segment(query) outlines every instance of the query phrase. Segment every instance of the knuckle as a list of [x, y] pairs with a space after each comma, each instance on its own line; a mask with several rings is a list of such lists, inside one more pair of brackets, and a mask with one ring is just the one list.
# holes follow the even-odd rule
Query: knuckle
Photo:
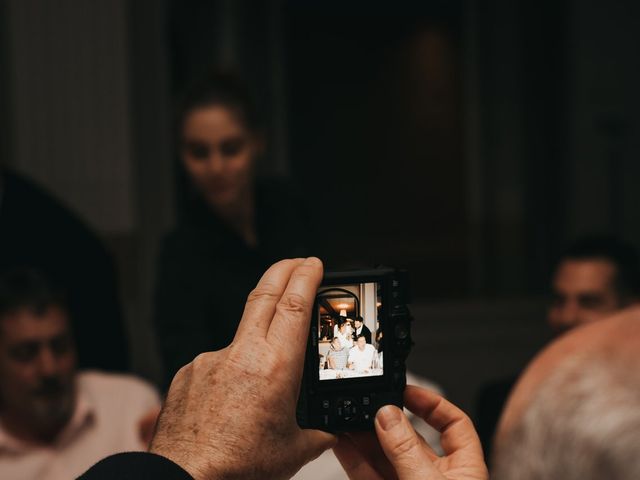
[[176, 373], [172, 379], [171, 386], [177, 385], [181, 385], [189, 376], [191, 372], [192, 368], [192, 364], [188, 363], [180, 368]]
[[301, 314], [307, 311], [309, 303], [306, 298], [298, 294], [293, 293], [289, 293], [282, 297], [282, 298], [276, 307], [279, 313], [286, 315], [291, 314]]
[[261, 372], [270, 377], [282, 370], [281, 365], [277, 358], [271, 355], [265, 355], [261, 360], [260, 368]]
[[189, 372], [190, 374], [191, 367], [191, 363], [188, 363], [180, 368], [177, 372], [174, 377], [174, 379], [181, 379], [188, 375]]
[[392, 449], [395, 456], [400, 459], [409, 457], [413, 457], [414, 452], [420, 447], [420, 443], [416, 435], [405, 435], [397, 440], [393, 446]]
[[192, 366], [192, 370], [196, 372], [209, 369], [212, 362], [214, 353], [212, 352], [204, 352], [206, 353], [201, 353], [195, 357], [193, 361], [191, 362]]
[[277, 294], [277, 290], [274, 285], [268, 284], [257, 287], [250, 292], [247, 299], [247, 303], [252, 303], [266, 300], [269, 301], [276, 301], [279, 299], [279, 295]]

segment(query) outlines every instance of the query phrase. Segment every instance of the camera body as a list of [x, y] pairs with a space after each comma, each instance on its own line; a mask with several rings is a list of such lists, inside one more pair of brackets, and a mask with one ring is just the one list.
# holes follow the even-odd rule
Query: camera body
[[310, 325], [304, 371], [297, 411], [298, 424], [303, 428], [313, 428], [335, 433], [373, 429], [375, 414], [380, 407], [389, 404], [403, 407], [403, 394], [406, 384], [406, 359], [411, 348], [411, 316], [407, 306], [409, 302], [407, 275], [406, 271], [384, 267], [376, 269], [326, 273], [317, 295]]

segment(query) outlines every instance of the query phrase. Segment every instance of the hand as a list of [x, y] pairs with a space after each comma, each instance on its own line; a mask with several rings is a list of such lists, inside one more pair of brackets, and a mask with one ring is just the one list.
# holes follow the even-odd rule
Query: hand
[[248, 298], [243, 316], [232, 344], [223, 350], [202, 354], [178, 372], [174, 378], [158, 423], [157, 431], [149, 451], [165, 456], [181, 466], [197, 480], [289, 478], [303, 465], [336, 443], [335, 436], [317, 430], [301, 430], [296, 423], [295, 413], [303, 367], [306, 343], [290, 342], [290, 338], [307, 337], [316, 291], [322, 277], [322, 263], [316, 258], [280, 261], [266, 272]]
[[417, 434], [406, 417], [399, 408], [392, 406], [385, 406], [378, 411], [375, 421], [376, 437], [371, 433], [350, 434], [342, 436], [334, 449], [336, 456], [351, 479], [379, 480], [396, 478], [400, 480], [488, 480], [488, 474], [479, 439], [471, 421], [465, 413], [442, 397], [430, 391], [413, 386], [407, 386], [404, 397], [406, 407], [441, 433], [441, 442], [445, 455], [441, 457], [437, 455], [421, 436]]

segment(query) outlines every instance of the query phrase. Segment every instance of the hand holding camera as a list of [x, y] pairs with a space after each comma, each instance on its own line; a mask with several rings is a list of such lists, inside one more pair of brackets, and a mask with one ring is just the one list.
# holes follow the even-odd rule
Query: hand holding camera
[[485, 480], [489, 478], [479, 439], [469, 418], [465, 413], [436, 393], [413, 386], [406, 386], [404, 397], [407, 408], [441, 432], [441, 442], [445, 455], [441, 457], [436, 454], [422, 437], [417, 434], [402, 411], [394, 406], [385, 406], [377, 412], [375, 423], [376, 434], [369, 432], [359, 432], [342, 435], [334, 448], [334, 452], [351, 480], [378, 480], [396, 478], [402, 480]]
[[[359, 272], [357, 279], [341, 276], [325, 278], [326, 282], [341, 281], [359, 299], [368, 299], [368, 309], [377, 308], [376, 350], [381, 364], [367, 373], [361, 366], [353, 370], [344, 369], [330, 381], [323, 381], [318, 373], [318, 359], [317, 340], [330, 335], [318, 334], [318, 323], [309, 322], [322, 275], [322, 264], [317, 258], [282, 261], [271, 267], [248, 298], [242, 319], [232, 344], [223, 350], [201, 354], [175, 375], [149, 451], [173, 461], [171, 465], [159, 457], [137, 454], [120, 454], [109, 457], [92, 467], [82, 478], [115, 478], [118, 472], [163, 472], [159, 477], [184, 478], [185, 471], [196, 480], [289, 478], [302, 466], [331, 446], [351, 479], [398, 478], [402, 480], [425, 479], [488, 480], [479, 441], [468, 416], [436, 394], [414, 387], [407, 387], [404, 397], [407, 407], [441, 432], [445, 457], [438, 457], [414, 430], [396, 405], [403, 403], [402, 395], [406, 383], [404, 362], [410, 346], [409, 317], [402, 286], [394, 271]], [[300, 428], [301, 419], [314, 422], [322, 418], [315, 409], [303, 409], [328, 395], [336, 409], [332, 411], [330, 401], [326, 408], [339, 416], [328, 425], [347, 432], [338, 439], [331, 434], [318, 430]], [[356, 344], [352, 363], [369, 362], [368, 349]], [[375, 423], [363, 415], [360, 404], [374, 412]], [[349, 360], [343, 355], [330, 363], [337, 369]], [[287, 341], [292, 337], [299, 338], [310, 332], [309, 343]], [[308, 385], [301, 389], [301, 378], [305, 364]], [[370, 429], [374, 425], [377, 434], [353, 431]], [[355, 285], [361, 285], [360, 297], [355, 292]], [[363, 401], [362, 392], [367, 392], [368, 402]], [[365, 336], [355, 335], [360, 344]]]
[[248, 299], [242, 319], [232, 345], [222, 350], [202, 354], [180, 370], [173, 380], [150, 450], [172, 460], [185, 468], [196, 480], [233, 478], [254, 479], [289, 478], [303, 465], [333, 445], [336, 440], [333, 435], [315, 430], [301, 430], [295, 422], [296, 403], [302, 374], [306, 342], [289, 342], [290, 338], [304, 338], [307, 334], [316, 291], [322, 277], [322, 264], [317, 258], [280, 261], [266, 272]]

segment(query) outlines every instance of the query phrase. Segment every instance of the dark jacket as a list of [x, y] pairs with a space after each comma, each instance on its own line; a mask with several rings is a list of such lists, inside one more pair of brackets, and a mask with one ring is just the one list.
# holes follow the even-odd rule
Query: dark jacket
[[[365, 325], [363, 323], [362, 329], [360, 333], [360, 335], [364, 335], [367, 343], [371, 344], [372, 342], [372, 338], [370, 329]], [[358, 341], [357, 340], [358, 335], [357, 335], [355, 330], [354, 329], [353, 336], [354, 341]]]

